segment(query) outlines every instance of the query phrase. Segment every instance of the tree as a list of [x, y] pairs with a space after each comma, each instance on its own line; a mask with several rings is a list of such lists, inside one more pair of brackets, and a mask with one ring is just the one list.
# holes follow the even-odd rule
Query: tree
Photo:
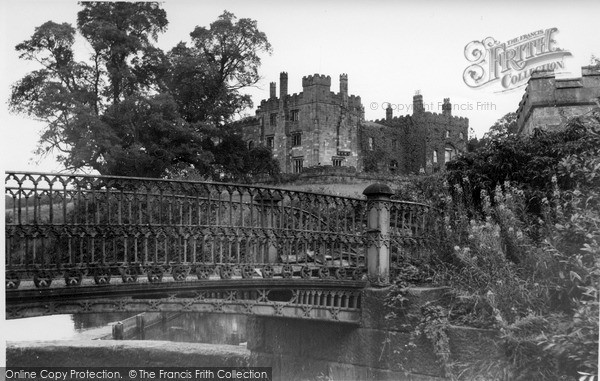
[[[31, 38], [16, 46], [21, 59], [37, 61], [43, 67], [28, 74], [13, 85], [9, 108], [14, 112], [27, 114], [45, 123], [46, 127], [40, 139], [38, 153], [43, 154], [58, 151], [58, 160], [69, 169], [91, 168], [103, 174], [157, 177], [172, 175], [189, 167], [208, 176], [220, 178], [219, 169], [223, 165], [215, 161], [216, 141], [222, 141], [230, 130], [222, 128], [236, 114], [251, 104], [249, 97], [240, 93], [240, 89], [258, 82], [259, 54], [271, 49], [265, 35], [257, 29], [256, 22], [249, 19], [236, 20], [233, 14], [225, 11], [209, 29], [198, 27], [191, 33], [193, 46], [189, 48], [182, 42], [167, 54], [153, 45], [159, 34], [165, 31], [168, 23], [165, 11], [156, 2], [84, 2], [77, 18], [77, 29], [66, 23], [60, 24], [50, 21], [37, 28]], [[90, 44], [92, 53], [86, 61], [76, 61], [73, 47], [77, 31]], [[240, 171], [228, 169], [232, 174]]]
[[517, 134], [518, 130], [517, 121], [517, 113], [513, 112], [509, 112], [497, 121], [490, 128], [486, 134], [485, 132], [483, 139], [491, 140], [504, 139], [509, 136], [513, 136]]
[[237, 20], [232, 13], [225, 11], [209, 28], [197, 27], [190, 34], [193, 43], [189, 47], [182, 42], [169, 52], [171, 75], [169, 79], [169, 88], [179, 105], [182, 116], [192, 123], [205, 120], [217, 125], [229, 122], [234, 114], [252, 105], [250, 97], [239, 92], [243, 88], [257, 84], [259, 79], [258, 70], [261, 63], [260, 53], [270, 53], [272, 49], [265, 34], [258, 30], [256, 21], [245, 18]]

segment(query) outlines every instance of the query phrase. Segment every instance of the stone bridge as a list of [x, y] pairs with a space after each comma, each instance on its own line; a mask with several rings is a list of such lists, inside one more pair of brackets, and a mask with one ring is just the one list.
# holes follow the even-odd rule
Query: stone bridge
[[7, 172], [5, 182], [6, 228], [6, 314], [8, 319], [52, 314], [124, 311], [197, 311], [308, 319], [360, 324], [363, 288], [387, 286], [391, 274], [410, 256], [420, 256], [441, 233], [439, 213], [426, 205], [394, 200], [388, 186], [375, 184], [365, 188], [363, 199], [237, 184], [70, 174]]

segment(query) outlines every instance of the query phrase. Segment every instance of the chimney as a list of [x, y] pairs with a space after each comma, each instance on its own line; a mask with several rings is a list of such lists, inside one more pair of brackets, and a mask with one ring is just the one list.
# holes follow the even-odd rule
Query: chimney
[[288, 76], [287, 72], [281, 72], [280, 75], [280, 99], [283, 100], [288, 93]]
[[274, 82], [270, 82], [270, 98], [276, 98], [276, 83]]
[[444, 115], [451, 116], [452, 114], [452, 106], [449, 98], [444, 98], [444, 101], [442, 107], [442, 114]]
[[390, 103], [388, 103], [388, 107], [386, 109], [386, 121], [391, 121], [393, 117], [393, 111]]

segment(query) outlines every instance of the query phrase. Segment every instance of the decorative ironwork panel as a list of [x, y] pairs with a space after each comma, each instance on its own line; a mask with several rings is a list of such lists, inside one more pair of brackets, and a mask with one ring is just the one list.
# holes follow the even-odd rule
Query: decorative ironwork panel
[[390, 226], [389, 231], [390, 261], [392, 273], [407, 263], [413, 263], [426, 262], [427, 256], [434, 254], [439, 242], [442, 230], [439, 225], [441, 221], [440, 216], [440, 211], [427, 205], [407, 202], [390, 201]]
[[[249, 185], [173, 180], [24, 172], [7, 172], [5, 180], [6, 290], [33, 287], [37, 288], [78, 287], [91, 284], [101, 286], [109, 284], [177, 282], [259, 278], [363, 280], [365, 269], [367, 200]], [[393, 261], [399, 262], [404, 253], [417, 253], [416, 249], [426, 244], [435, 226], [434, 212], [426, 205], [393, 201], [389, 203], [390, 219], [390, 243]]]
[[62, 286], [76, 287], [91, 279], [99, 285], [121, 281], [125, 283], [138, 282], [146, 278], [150, 283], [199, 279], [240, 279], [253, 277], [312, 278], [359, 276], [364, 268], [365, 200], [279, 189], [232, 184], [102, 176], [7, 172], [6, 177], [6, 253], [7, 289], [15, 289], [30, 281], [38, 288]]

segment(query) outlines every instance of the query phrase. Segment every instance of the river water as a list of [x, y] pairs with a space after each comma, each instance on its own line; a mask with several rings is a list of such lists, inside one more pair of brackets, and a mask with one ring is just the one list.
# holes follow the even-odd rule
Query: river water
[[[170, 314], [165, 324], [159, 324], [147, 327], [143, 335], [146, 340], [164, 340], [168, 341], [239, 345], [246, 341], [246, 315], [240, 315], [198, 313], [183, 313], [179, 314]], [[101, 327], [105, 327], [114, 322], [121, 321], [136, 315], [132, 313], [105, 313], [97, 314], [59, 315], [7, 320], [5, 324], [5, 337], [7, 341], [34, 341], [82, 339], [87, 332], [86, 339], [95, 338], [89, 334]]]

